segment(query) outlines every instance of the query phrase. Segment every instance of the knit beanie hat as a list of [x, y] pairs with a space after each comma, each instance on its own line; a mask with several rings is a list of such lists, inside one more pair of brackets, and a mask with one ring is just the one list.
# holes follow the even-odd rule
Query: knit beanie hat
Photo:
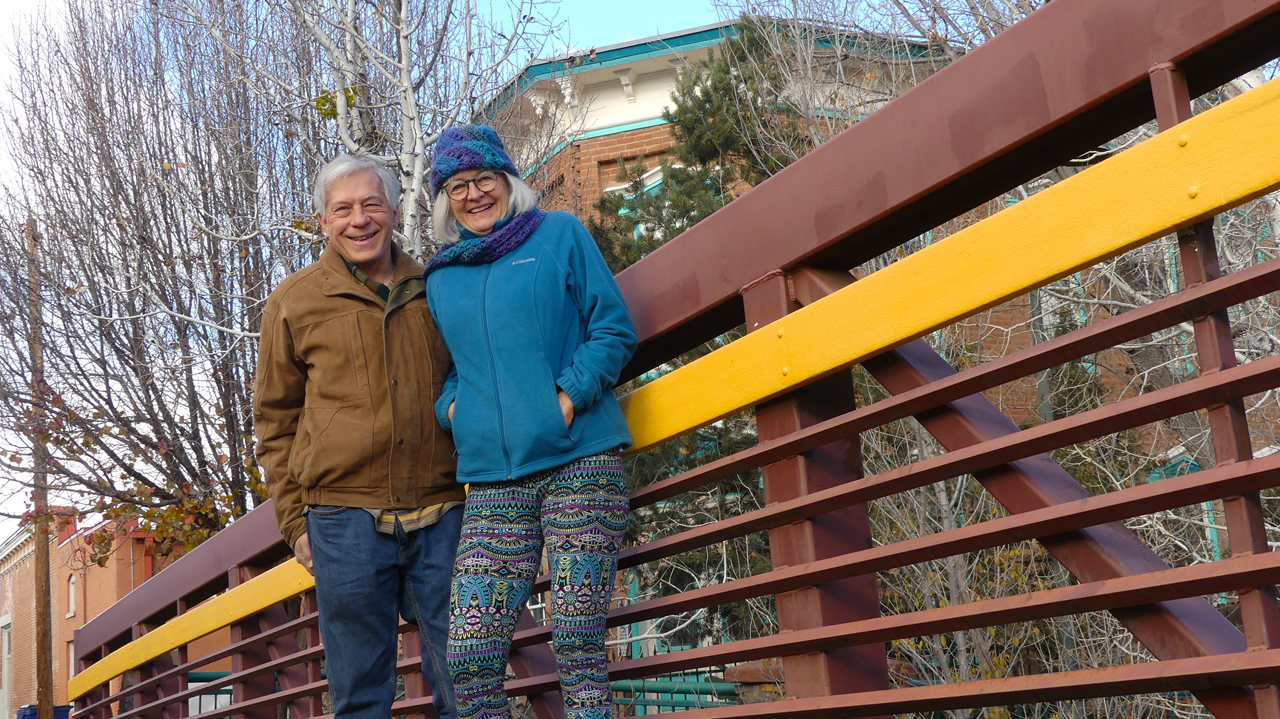
[[519, 175], [500, 138], [492, 128], [484, 125], [461, 125], [447, 129], [436, 142], [431, 166], [430, 181], [432, 197], [437, 197], [445, 182], [455, 173], [464, 170], [483, 169], [504, 171], [515, 176]]

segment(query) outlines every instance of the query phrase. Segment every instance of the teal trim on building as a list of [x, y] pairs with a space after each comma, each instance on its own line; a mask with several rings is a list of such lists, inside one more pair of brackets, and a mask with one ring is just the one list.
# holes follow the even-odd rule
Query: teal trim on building
[[573, 138], [559, 142], [543, 158], [521, 172], [521, 179], [527, 179], [531, 174], [574, 142], [642, 129], [668, 124], [666, 120], [660, 117], [630, 123], [587, 131]]
[[605, 136], [668, 124], [666, 120], [662, 117], [658, 117], [647, 120], [643, 120], [610, 127], [588, 130], [581, 134], [580, 139], [592, 139]]
[[736, 34], [736, 22], [725, 22], [674, 33], [583, 52], [577, 55], [532, 62], [501, 90], [495, 98], [478, 115], [483, 118], [492, 118], [515, 97], [539, 81], [572, 75], [591, 70], [600, 69], [657, 57], [709, 47], [722, 43], [726, 37]]
[[730, 22], [696, 28], [688, 32], [656, 36], [651, 39], [603, 48], [575, 56], [559, 58], [530, 65], [517, 77], [517, 83], [524, 82], [531, 84], [540, 80], [652, 58], [665, 56], [674, 52], [687, 51], [713, 46], [736, 34], [736, 23]]
[[[532, 61], [478, 113], [475, 122], [491, 119], [515, 97], [537, 82], [659, 57], [715, 46], [738, 34], [737, 21], [733, 20], [599, 48], [547, 60]], [[924, 43], [891, 41], [868, 33], [831, 31], [815, 26], [808, 30], [816, 47], [833, 48], [839, 44], [849, 51], [870, 56], [909, 61], [943, 57], [943, 52]]]

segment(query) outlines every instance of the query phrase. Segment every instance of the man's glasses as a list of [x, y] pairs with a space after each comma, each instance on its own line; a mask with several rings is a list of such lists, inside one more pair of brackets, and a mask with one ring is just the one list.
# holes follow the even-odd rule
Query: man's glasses
[[498, 181], [496, 174], [492, 172], [482, 172], [470, 179], [455, 179], [448, 182], [445, 189], [448, 197], [454, 200], [461, 200], [466, 198], [469, 193], [468, 184], [474, 184], [477, 190], [483, 193], [488, 193], [496, 188]]

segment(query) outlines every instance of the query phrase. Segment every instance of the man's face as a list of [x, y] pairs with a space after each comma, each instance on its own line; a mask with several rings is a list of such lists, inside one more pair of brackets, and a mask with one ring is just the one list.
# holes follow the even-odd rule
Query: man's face
[[359, 267], [374, 265], [390, 258], [391, 236], [397, 215], [384, 198], [379, 178], [371, 172], [361, 171], [332, 181], [328, 187], [326, 208], [323, 213], [318, 213], [317, 218], [325, 234], [344, 258]]

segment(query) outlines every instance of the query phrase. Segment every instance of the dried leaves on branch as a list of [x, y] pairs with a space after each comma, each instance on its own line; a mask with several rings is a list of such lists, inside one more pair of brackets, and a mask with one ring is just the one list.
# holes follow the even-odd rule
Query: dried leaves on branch
[[[43, 317], [44, 391], [32, 392], [28, 316], [19, 310], [0, 312], [0, 422], [10, 431], [0, 434], [13, 491], [20, 491], [32, 471], [32, 441], [47, 441], [53, 501], [118, 519], [140, 518], [156, 535], [161, 551], [195, 545], [264, 499], [262, 476], [254, 461], [250, 405], [260, 309], [279, 280], [317, 258], [323, 241], [312, 218], [311, 181], [321, 164], [342, 151], [380, 154], [403, 175], [401, 244], [420, 255], [431, 247], [424, 171], [434, 139], [447, 125], [468, 118], [551, 31], [530, 0], [493, 5], [506, 16], [482, 15], [475, 0], [378, 3], [295, 0], [234, 3], [198, 0], [73, 0], [14, 29], [15, 76], [1, 99], [12, 119], [3, 142], [16, 171], [2, 178], [3, 223], [0, 227], [0, 290], [9, 309], [26, 307], [30, 288], [36, 287]], [[29, 218], [39, 230], [34, 273], [30, 272], [23, 226]]]

